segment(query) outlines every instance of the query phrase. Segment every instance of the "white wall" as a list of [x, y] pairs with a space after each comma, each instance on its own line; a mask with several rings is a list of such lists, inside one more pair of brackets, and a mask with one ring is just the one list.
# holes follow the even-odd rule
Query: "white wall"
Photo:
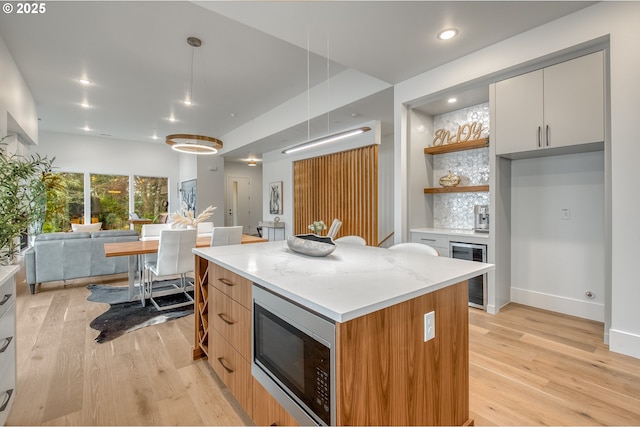
[[[599, 321], [604, 321], [605, 285], [604, 262], [604, 151], [512, 161], [511, 210], [511, 299], [515, 302]], [[561, 219], [561, 209], [570, 209], [570, 219]], [[594, 296], [593, 300], [585, 296], [586, 291], [591, 291]]]
[[[286, 155], [279, 150], [274, 151], [263, 154], [263, 177], [262, 194], [263, 220], [272, 221], [277, 215], [285, 224], [285, 237], [293, 233], [293, 161], [354, 149], [360, 147], [381, 143], [380, 122], [368, 122], [353, 127], [368, 126], [373, 130], [335, 143], [324, 145], [320, 147]], [[283, 181], [283, 213], [279, 215], [269, 214], [269, 183]], [[324, 219], [328, 226], [331, 219]], [[336, 129], [336, 133], [342, 131]]]
[[[636, 197], [637, 160], [640, 156], [640, 146], [637, 142], [637, 95], [640, 91], [640, 56], [637, 49], [637, 42], [640, 38], [640, 2], [602, 2], [479, 51], [412, 78], [395, 86], [395, 128], [396, 138], [395, 176], [405, 176], [408, 152], [407, 121], [407, 105], [418, 98], [440, 93], [453, 87], [489, 78], [504, 71], [519, 67], [590, 41], [608, 37], [610, 56], [611, 152], [611, 252], [612, 263], [610, 350], [640, 358], [640, 322], [638, 318], [637, 303], [640, 299], [640, 288], [637, 284], [637, 248], [640, 241], [640, 228], [635, 227], [640, 209], [640, 198]], [[406, 239], [408, 229], [407, 187], [405, 178], [396, 183], [395, 235]]]
[[36, 103], [31, 93], [15, 63], [3, 39], [0, 36], [0, 138], [4, 137], [8, 132], [21, 133], [23, 138], [29, 143], [38, 143], [38, 123], [37, 118]]
[[431, 145], [435, 129], [433, 117], [417, 110], [410, 110], [408, 124], [410, 139], [409, 154], [407, 162], [407, 183], [409, 194], [407, 199], [408, 223], [411, 228], [433, 227], [434, 216], [433, 207], [433, 195], [424, 195], [424, 188], [434, 186], [432, 165], [424, 153], [424, 148]]
[[198, 155], [182, 154], [185, 156], [195, 157], [196, 161], [197, 194], [196, 207], [197, 213], [201, 212], [209, 206], [217, 207], [213, 215], [208, 221], [212, 221], [216, 224], [224, 224], [225, 200], [225, 186], [224, 182], [225, 170], [225, 163], [223, 158], [219, 155]]
[[[393, 168], [394, 162], [394, 146], [393, 135], [382, 136], [378, 154], [378, 238], [380, 243], [386, 238], [393, 233], [394, 227], [393, 215], [394, 211], [393, 203], [394, 197], [394, 172]], [[391, 236], [382, 246], [387, 247], [393, 244], [393, 239]]]
[[156, 144], [80, 135], [50, 132], [41, 132], [38, 146], [30, 146], [31, 151], [50, 158], [55, 157], [54, 166], [56, 171], [64, 172], [151, 176], [160, 177], [167, 177], [169, 181], [169, 211], [173, 212], [179, 209], [179, 201], [177, 191], [177, 182], [179, 182], [179, 154], [172, 150], [163, 143]]
[[[257, 233], [256, 227], [258, 226], [258, 222], [263, 220], [263, 191], [262, 168], [262, 163], [259, 161], [255, 167], [250, 167], [245, 163], [227, 161], [225, 164], [225, 187], [226, 189], [228, 177], [249, 177], [251, 186], [250, 203], [251, 218], [250, 233]], [[229, 209], [226, 207], [225, 212]]]

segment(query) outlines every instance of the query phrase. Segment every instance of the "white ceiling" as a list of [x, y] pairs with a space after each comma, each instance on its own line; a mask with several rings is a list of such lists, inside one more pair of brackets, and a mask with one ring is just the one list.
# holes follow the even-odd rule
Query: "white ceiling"
[[[0, 34], [10, 50], [37, 102], [41, 130], [84, 134], [164, 144], [164, 136], [173, 133], [200, 133], [220, 137], [333, 75], [351, 68], [389, 83], [394, 84], [482, 48], [585, 7], [594, 2], [560, 1], [541, 2], [507, 1], [492, 2], [374, 1], [261, 1], [257, 2], [231, 1], [188, 2], [184, 1], [48, 1], [44, 15], [0, 14]], [[392, 122], [393, 93], [390, 89], [331, 112], [330, 121], [348, 124], [381, 119], [388, 130]], [[238, 157], [265, 152], [306, 138], [307, 122], [264, 139], [227, 155]], [[200, 37], [204, 45], [194, 51], [193, 106], [187, 107], [181, 103], [188, 91], [192, 48], [185, 43], [188, 36]], [[436, 32], [447, 27], [459, 28], [459, 36], [448, 42], [437, 41]], [[78, 84], [77, 78], [87, 76], [94, 84], [87, 87]], [[422, 107], [432, 113], [442, 110], [435, 105]], [[317, 127], [328, 120], [325, 116], [311, 123]], [[86, 110], [78, 104], [87, 100], [93, 107]], [[175, 124], [166, 120], [172, 113], [178, 120]], [[92, 130], [82, 130], [87, 124]]]

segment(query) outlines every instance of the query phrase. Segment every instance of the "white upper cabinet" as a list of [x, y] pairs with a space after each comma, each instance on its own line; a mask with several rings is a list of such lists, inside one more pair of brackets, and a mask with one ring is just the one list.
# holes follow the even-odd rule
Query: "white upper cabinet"
[[605, 102], [604, 65], [604, 53], [600, 51], [496, 83], [495, 88], [495, 124], [493, 129], [496, 154], [505, 155], [554, 148], [567, 147], [604, 141], [605, 126], [604, 111]]

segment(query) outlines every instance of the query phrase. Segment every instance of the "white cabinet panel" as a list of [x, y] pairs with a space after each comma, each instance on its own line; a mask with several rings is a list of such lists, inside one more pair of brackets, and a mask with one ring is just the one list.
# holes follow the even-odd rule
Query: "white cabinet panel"
[[604, 102], [605, 96], [604, 73], [604, 53], [600, 51], [496, 83], [495, 109], [496, 113], [495, 125], [493, 131], [495, 136], [496, 154], [503, 155], [553, 148], [567, 147], [604, 141]]
[[0, 266], [0, 425], [4, 425], [6, 420], [15, 396], [16, 380], [16, 358], [15, 315], [15, 274], [18, 270], [18, 266]]
[[567, 146], [604, 141], [604, 55], [602, 51], [588, 55], [544, 69], [544, 106], [545, 142], [547, 147]]
[[541, 147], [541, 141], [543, 118], [543, 70], [538, 70], [496, 83], [495, 122], [493, 132], [495, 136], [496, 154], [505, 154], [532, 150]]

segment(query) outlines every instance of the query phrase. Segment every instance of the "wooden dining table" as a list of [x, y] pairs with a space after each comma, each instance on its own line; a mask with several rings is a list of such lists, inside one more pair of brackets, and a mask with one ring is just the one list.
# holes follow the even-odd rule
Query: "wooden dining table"
[[[135, 293], [136, 283], [136, 276], [142, 277], [143, 255], [157, 253], [159, 245], [159, 240], [140, 240], [129, 242], [113, 242], [104, 244], [105, 257], [124, 256], [128, 256], [128, 274], [129, 300], [134, 301], [142, 298], [142, 292]], [[243, 234], [241, 243], [244, 244], [267, 242], [268, 240], [260, 237]], [[205, 237], [198, 237], [196, 243], [196, 247], [206, 247], [210, 246], [211, 239], [210, 235]], [[138, 286], [144, 286], [141, 282]]]

